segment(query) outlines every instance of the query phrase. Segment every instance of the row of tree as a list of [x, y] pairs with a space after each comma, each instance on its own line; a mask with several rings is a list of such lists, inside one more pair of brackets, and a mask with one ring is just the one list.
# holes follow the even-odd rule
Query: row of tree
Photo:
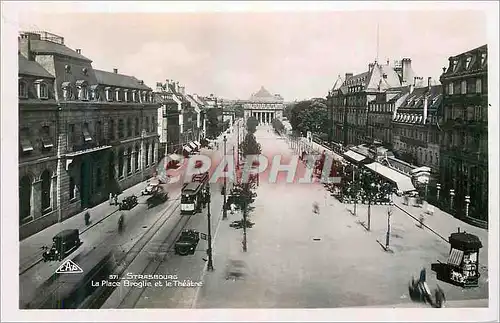
[[274, 130], [278, 135], [280, 135], [285, 132], [285, 128], [282, 122], [278, 119], [273, 119], [271, 123]]
[[330, 128], [330, 121], [326, 99], [320, 98], [316, 98], [309, 100], [301, 101], [290, 104], [285, 107], [285, 115], [289, 120], [293, 130], [296, 133], [305, 136], [308, 131], [318, 135], [321, 139], [327, 139]]
[[206, 127], [207, 127], [207, 131], [206, 138], [215, 138], [225, 131], [231, 126], [229, 120], [223, 121], [222, 112], [220, 109], [208, 109], [206, 112], [206, 118], [207, 122]]
[[240, 152], [244, 158], [249, 155], [257, 155], [261, 154], [262, 149], [260, 143], [258, 143], [254, 134], [258, 125], [258, 120], [254, 117], [249, 117], [246, 124], [247, 132], [243, 140], [240, 144]]

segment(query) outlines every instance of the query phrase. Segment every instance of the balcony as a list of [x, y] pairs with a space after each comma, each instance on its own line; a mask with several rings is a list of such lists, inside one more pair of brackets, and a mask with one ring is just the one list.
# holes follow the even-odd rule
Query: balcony
[[111, 141], [107, 139], [100, 139], [102, 140], [92, 141], [88, 141], [81, 144], [77, 144], [70, 146], [68, 146], [67, 155], [79, 155], [83, 153], [96, 151], [99, 150], [106, 149], [110, 147], [111, 147]]

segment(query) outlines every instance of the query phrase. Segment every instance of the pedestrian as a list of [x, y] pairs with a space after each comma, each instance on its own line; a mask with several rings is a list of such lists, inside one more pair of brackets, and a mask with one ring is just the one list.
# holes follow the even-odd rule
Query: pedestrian
[[121, 233], [123, 231], [124, 225], [124, 215], [122, 212], [118, 220], [118, 231]]
[[313, 205], [313, 213], [315, 214], [319, 214], [319, 206], [317, 202], [314, 202]]
[[[87, 225], [87, 227], [90, 223], [90, 215], [88, 211], [86, 211], [85, 215], [84, 213], [84, 217], [85, 225]], [[85, 210], [87, 210], [86, 208]]]
[[231, 212], [230, 210], [230, 214], [234, 214], [235, 213], [236, 205], [233, 203], [231, 203], [230, 208]]
[[424, 213], [421, 213], [419, 219], [419, 223], [418, 227], [423, 229], [424, 227], [424, 222], [425, 220]]
[[117, 205], [118, 205], [118, 195], [116, 192], [114, 195], [114, 204]]

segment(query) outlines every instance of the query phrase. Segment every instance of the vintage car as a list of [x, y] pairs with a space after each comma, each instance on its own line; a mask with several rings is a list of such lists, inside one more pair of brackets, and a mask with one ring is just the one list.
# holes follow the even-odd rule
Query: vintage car
[[163, 190], [160, 189], [158, 190], [152, 194], [153, 195], [146, 200], [147, 206], [149, 208], [156, 206], [168, 200], [168, 193], [163, 191]]
[[156, 180], [151, 180], [147, 185], [141, 192], [141, 195], [151, 195], [155, 193], [158, 189], [160, 186], [161, 182], [162, 181], [154, 179]]
[[119, 205], [119, 210], [129, 210], [136, 206], [138, 203], [137, 197], [134, 195], [132, 195], [125, 198], [124, 199]]
[[54, 261], [61, 260], [65, 258], [70, 254], [76, 250], [82, 243], [79, 237], [79, 229], [68, 229], [60, 232], [53, 237], [53, 243], [50, 248], [46, 247], [41, 248], [45, 250], [43, 253], [43, 261]]
[[198, 231], [190, 229], [191, 230], [184, 230], [179, 237], [175, 244], [174, 248], [175, 254], [181, 255], [186, 256], [184, 255], [194, 254], [197, 245], [200, 239], [200, 236]]

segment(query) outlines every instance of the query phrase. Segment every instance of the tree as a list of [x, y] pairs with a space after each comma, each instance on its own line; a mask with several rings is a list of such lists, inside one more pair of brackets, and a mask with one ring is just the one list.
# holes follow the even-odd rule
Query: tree
[[237, 104], [234, 106], [235, 116], [237, 118], [243, 118], [244, 116], [244, 109], [243, 105], [239, 104]]
[[220, 115], [218, 109], [215, 109], [211, 108], [213, 109], [208, 109], [206, 113], [207, 121], [207, 137], [212, 138], [216, 137], [217, 136], [221, 133], [221, 128], [219, 119]]
[[293, 130], [297, 131], [303, 135], [305, 135], [308, 131], [323, 136], [327, 135], [329, 128], [329, 117], [327, 105], [325, 100], [321, 98], [303, 101], [295, 103], [290, 112], [290, 120]]
[[241, 141], [240, 148], [241, 152], [244, 157], [248, 155], [257, 155], [261, 154], [261, 146], [256, 140], [255, 136], [251, 133], [249, 133], [251, 132], [247, 133], [243, 141], [242, 143]]
[[273, 119], [271, 123], [275, 132], [279, 134], [281, 134], [285, 129], [285, 128], [282, 122], [278, 119]]
[[252, 134], [256, 132], [256, 129], [259, 123], [259, 121], [254, 117], [252, 116], [247, 119], [247, 125], [246, 123], [247, 129], [247, 131]]

